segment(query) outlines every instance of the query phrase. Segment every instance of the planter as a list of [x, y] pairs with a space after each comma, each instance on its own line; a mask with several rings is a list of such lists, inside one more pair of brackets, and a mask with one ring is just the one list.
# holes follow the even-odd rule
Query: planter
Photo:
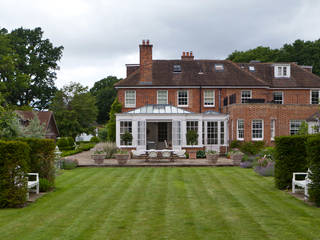
[[103, 163], [105, 158], [105, 154], [94, 154], [93, 153], [92, 158], [96, 164], [102, 164]]
[[244, 155], [243, 153], [236, 153], [231, 155], [231, 159], [233, 160], [233, 164], [236, 166], [240, 166], [241, 161]]
[[189, 154], [189, 159], [196, 159], [197, 158], [196, 155], [196, 151], [190, 151]]
[[123, 165], [126, 164], [129, 158], [129, 154], [116, 154], [114, 155], [116, 159], [117, 160], [119, 165]]
[[208, 161], [209, 162], [215, 164], [217, 163], [219, 156], [219, 154], [218, 153], [212, 154], [208, 154], [207, 152], [206, 157]]

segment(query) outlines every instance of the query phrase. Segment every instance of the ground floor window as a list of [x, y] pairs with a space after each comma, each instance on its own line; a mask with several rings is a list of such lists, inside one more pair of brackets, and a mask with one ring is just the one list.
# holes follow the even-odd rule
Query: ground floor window
[[120, 145], [132, 145], [132, 141], [130, 142], [125, 143], [122, 139], [122, 135], [123, 135], [127, 132], [131, 133], [132, 135], [132, 122], [130, 121], [120, 121]]
[[271, 136], [271, 137], [272, 142], [275, 138], [275, 125], [276, 121], [277, 120], [273, 119], [272, 118], [270, 126]]
[[181, 121], [174, 121], [172, 122], [173, 134], [172, 138], [173, 144], [173, 145], [180, 146], [182, 141], [181, 140]]
[[311, 104], [319, 104], [320, 102], [320, 90], [312, 90], [311, 93]]
[[207, 144], [218, 144], [218, 122], [214, 121], [210, 122], [208, 120], [207, 125]]
[[220, 122], [220, 144], [224, 144], [225, 129], [224, 122]]
[[237, 140], [244, 140], [244, 120], [242, 119], [238, 119], [237, 122]]
[[302, 122], [302, 120], [290, 120], [290, 135], [295, 135], [299, 132]]
[[263, 140], [263, 120], [252, 120], [252, 140]]
[[[198, 121], [187, 121], [186, 126], [186, 132], [193, 131], [197, 133], [198, 135]], [[198, 145], [198, 139], [197, 141], [195, 145]], [[189, 145], [188, 141], [187, 144]]]
[[167, 136], [167, 123], [165, 122], [159, 122], [158, 125], [158, 141], [160, 142], [164, 142], [165, 140], [168, 141]]
[[143, 121], [138, 121], [138, 138], [137, 136], [138, 145], [145, 145], [145, 135], [146, 123]]

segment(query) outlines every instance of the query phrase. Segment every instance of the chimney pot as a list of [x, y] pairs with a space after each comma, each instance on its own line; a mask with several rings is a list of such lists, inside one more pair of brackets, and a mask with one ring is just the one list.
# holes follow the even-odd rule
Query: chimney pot
[[147, 45], [149, 45], [149, 40], [147, 40]]
[[189, 56], [189, 52], [186, 52], [187, 56]]
[[190, 56], [193, 56], [193, 54], [191, 50], [190, 52]]
[[142, 45], [145, 45], [145, 40], [142, 40]]
[[182, 56], [185, 56], [185, 52], [183, 52]]

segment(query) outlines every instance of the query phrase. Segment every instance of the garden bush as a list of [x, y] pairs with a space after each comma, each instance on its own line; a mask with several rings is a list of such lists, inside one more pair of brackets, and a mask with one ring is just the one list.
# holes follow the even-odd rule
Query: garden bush
[[233, 140], [230, 144], [230, 148], [233, 149], [231, 148], [236, 148], [240, 149], [243, 142], [242, 142], [238, 140]]
[[60, 150], [62, 151], [69, 150], [73, 150], [74, 148], [74, 141], [72, 137], [62, 137], [57, 140], [57, 144]]
[[47, 179], [43, 178], [39, 178], [39, 191], [42, 192], [46, 192], [50, 191], [53, 187], [52, 183], [50, 183]]
[[199, 158], [206, 158], [206, 152], [203, 150], [198, 150], [196, 154], [196, 157]]
[[55, 174], [55, 167], [54, 163], [55, 159], [55, 144], [53, 140], [51, 139], [43, 139], [25, 138], [27, 139], [22, 139], [20, 140], [28, 144], [30, 148], [30, 159], [29, 163], [30, 171], [32, 172], [39, 173], [39, 177], [47, 179], [50, 183], [54, 184]]
[[317, 206], [320, 206], [320, 135], [316, 135], [318, 136], [312, 136], [308, 138], [306, 143], [307, 157], [311, 172], [310, 177], [311, 181], [311, 185], [310, 183], [309, 188], [310, 200], [311, 200], [315, 202]]
[[92, 138], [91, 136], [90, 142], [94, 143], [98, 143], [100, 141], [98, 137], [94, 136]]
[[265, 144], [264, 141], [257, 141], [253, 142], [245, 142], [240, 145], [240, 150], [244, 153], [250, 155], [256, 155], [263, 149]]
[[61, 156], [62, 157], [64, 157], [72, 155], [83, 152], [83, 151], [87, 151], [91, 149], [95, 146], [95, 143], [85, 143], [81, 142], [78, 148], [74, 150], [72, 150], [62, 151]]
[[26, 201], [27, 187], [27, 182], [26, 173], [29, 171], [28, 166], [30, 149], [27, 144], [19, 141], [0, 141], [0, 204], [0, 208], [13, 207], [20, 207], [24, 205]]
[[78, 162], [77, 160], [69, 159], [63, 159], [62, 164], [62, 169], [69, 170], [71, 170], [77, 167], [78, 166]]
[[288, 188], [291, 186], [292, 176], [293, 172], [304, 172], [307, 170], [306, 149], [305, 143], [307, 138], [306, 136], [294, 135], [296, 136], [287, 136], [277, 137], [275, 141], [276, 144], [275, 149], [275, 184], [277, 188], [282, 189]]
[[275, 165], [274, 162], [268, 162], [266, 166], [256, 166], [254, 170], [254, 171], [263, 176], [274, 176]]

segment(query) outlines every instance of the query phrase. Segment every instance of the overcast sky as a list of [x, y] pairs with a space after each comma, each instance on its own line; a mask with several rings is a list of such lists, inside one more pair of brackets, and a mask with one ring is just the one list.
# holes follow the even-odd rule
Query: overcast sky
[[320, 38], [320, 0], [270, 0], [266, 1], [256, 0], [165, 0], [154, 1], [150, 0], [27, 0], [0, 0], [0, 28], [4, 27], [10, 30], [20, 27], [29, 28], [41, 27], [44, 32], [44, 37], [49, 39], [56, 46], [64, 46], [63, 56], [60, 65], [61, 69], [58, 73], [57, 86], [61, 87], [71, 81], [92, 87], [94, 82], [110, 75], [125, 77], [125, 63], [139, 63], [139, 45], [142, 39], [149, 39], [153, 45], [153, 59], [175, 59], [180, 58], [182, 51], [192, 51], [197, 59], [223, 59], [235, 50], [246, 50], [261, 45], [279, 49], [284, 43], [292, 43], [295, 39], [315, 40]]

